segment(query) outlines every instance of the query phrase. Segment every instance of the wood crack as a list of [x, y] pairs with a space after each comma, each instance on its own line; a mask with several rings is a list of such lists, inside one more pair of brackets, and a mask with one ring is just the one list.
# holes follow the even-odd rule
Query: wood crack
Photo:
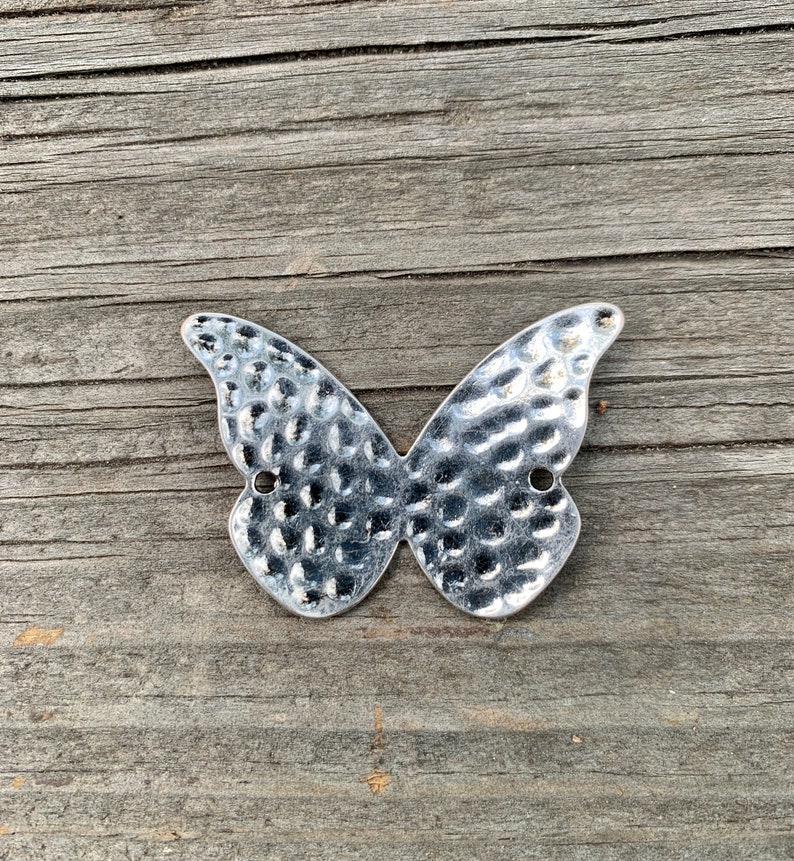
[[375, 44], [301, 51], [277, 51], [245, 55], [234, 55], [191, 60], [156, 63], [136, 64], [115, 68], [33, 73], [0, 78], [0, 84], [24, 81], [48, 81], [175, 74], [278, 64], [324, 61], [335, 59], [410, 55], [424, 53], [446, 53], [456, 51], [469, 51], [522, 45], [581, 41], [581, 36], [575, 35], [568, 37], [517, 37], [495, 38], [466, 41], [444, 41], [417, 43]]
[[583, 35], [579, 32], [549, 36], [532, 36], [420, 42], [413, 43], [371, 44], [299, 51], [276, 51], [244, 55], [229, 55], [192, 60], [137, 64], [103, 69], [88, 69], [51, 72], [35, 72], [0, 78], [0, 84], [24, 81], [46, 81], [176, 74], [264, 65], [322, 61], [383, 55], [392, 56], [419, 54], [434, 54], [577, 42], [630, 44], [644, 42], [648, 43], [697, 39], [710, 39], [791, 32], [794, 25], [792, 21], [783, 23], [713, 29], [661, 35], [633, 36], [618, 39], [613, 35]]

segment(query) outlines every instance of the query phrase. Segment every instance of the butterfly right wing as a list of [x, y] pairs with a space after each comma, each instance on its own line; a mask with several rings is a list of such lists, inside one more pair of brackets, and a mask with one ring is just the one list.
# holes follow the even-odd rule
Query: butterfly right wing
[[[588, 304], [560, 312], [517, 334], [484, 359], [455, 389], [434, 415], [405, 459], [409, 482], [406, 500], [408, 541], [429, 579], [453, 605], [478, 617], [499, 618], [518, 612], [542, 592], [564, 564], [579, 535], [580, 514], [560, 479], [582, 442], [587, 418], [587, 389], [595, 364], [623, 327], [621, 310], [607, 304]], [[532, 481], [534, 470], [544, 470], [554, 481], [546, 490]]]
[[[211, 376], [216, 388], [222, 440], [229, 456], [248, 482], [230, 517], [230, 535], [240, 558], [259, 584], [287, 609], [301, 616], [323, 617], [341, 613], [360, 601], [374, 586], [386, 568], [402, 532], [400, 496], [402, 470], [399, 457], [367, 411], [350, 392], [313, 358], [275, 333], [238, 318], [214, 314], [196, 314], [185, 321], [182, 328], [183, 339]], [[264, 473], [271, 473], [276, 485], [270, 493], [259, 492], [257, 477]]]

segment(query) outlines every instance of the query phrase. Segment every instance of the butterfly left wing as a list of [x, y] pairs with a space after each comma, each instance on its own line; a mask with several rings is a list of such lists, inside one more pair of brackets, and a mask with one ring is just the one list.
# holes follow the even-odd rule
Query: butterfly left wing
[[[431, 582], [457, 607], [478, 617], [499, 618], [518, 612], [542, 592], [564, 564], [578, 537], [581, 518], [560, 478], [581, 445], [587, 418], [587, 390], [594, 365], [623, 328], [623, 313], [609, 304], [583, 305], [555, 314], [513, 337], [480, 363], [438, 409], [407, 456], [406, 534], [414, 552]], [[537, 470], [546, 470], [554, 482], [546, 490], [537, 485]]]
[[[392, 557], [403, 528], [399, 503], [402, 469], [398, 455], [366, 410], [348, 390], [308, 354], [274, 333], [242, 319], [216, 314], [197, 314], [187, 319], [181, 328], [184, 341], [212, 377], [216, 389], [222, 441], [230, 457], [248, 483], [235, 505], [229, 523], [232, 541], [243, 563], [258, 582], [283, 606], [301, 616], [324, 617], [344, 612], [363, 598], [375, 585]], [[275, 485], [271, 490], [258, 487], [258, 478], [270, 476]]]

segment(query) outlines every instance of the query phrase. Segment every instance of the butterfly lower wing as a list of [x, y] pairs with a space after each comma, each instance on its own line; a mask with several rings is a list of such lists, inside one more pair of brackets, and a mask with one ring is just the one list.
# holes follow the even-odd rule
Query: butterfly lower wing
[[[270, 331], [235, 317], [202, 313], [188, 318], [181, 329], [186, 344], [211, 375], [217, 391], [221, 437], [229, 456], [248, 481], [229, 519], [232, 542], [251, 575], [284, 607], [301, 616], [324, 617], [345, 611], [363, 598], [375, 585], [391, 558], [402, 531], [399, 503], [399, 457], [366, 410], [332, 375], [302, 350]], [[271, 473], [276, 485], [269, 494], [257, 491], [257, 475]]]
[[[550, 317], [511, 338], [479, 364], [439, 408], [407, 456], [406, 463], [410, 483], [406, 499], [408, 541], [429, 579], [454, 606], [479, 617], [498, 618], [520, 611], [543, 591], [564, 564], [579, 535], [580, 517], [570, 495], [561, 484], [561, 476], [581, 445], [587, 419], [587, 390], [594, 365], [623, 327], [622, 313], [612, 305], [592, 304], [572, 308]], [[553, 484], [546, 490], [535, 489], [528, 476], [539, 468], [553, 475]]]

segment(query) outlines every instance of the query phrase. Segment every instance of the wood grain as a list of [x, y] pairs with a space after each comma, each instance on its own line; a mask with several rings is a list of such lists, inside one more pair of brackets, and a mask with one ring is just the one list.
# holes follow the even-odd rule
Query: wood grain
[[[791, 239], [794, 195], [788, 182], [792, 120], [783, 93], [793, 88], [787, 32], [678, 42], [613, 44], [515, 45], [413, 55], [332, 57], [307, 61], [302, 75], [296, 61], [102, 78], [0, 84], [8, 99], [0, 124], [8, 142], [4, 173], [12, 205], [1, 216], [0, 266], [17, 280], [54, 269], [58, 279], [91, 277], [90, 266], [128, 278], [131, 264], [158, 263], [185, 276], [184, 263], [208, 277], [251, 277], [349, 272], [462, 271], [534, 261], [682, 251], [715, 251], [787, 247]], [[20, 207], [28, 214], [25, 233], [13, 228]]]
[[[0, 353], [0, 859], [275, 861], [363, 859], [646, 861], [784, 859], [792, 852], [792, 641], [794, 370], [791, 4], [616, 2], [169, 2], [5, 0], [0, 7]], [[243, 571], [227, 538], [226, 517], [242, 485], [218, 440], [211, 384], [177, 338], [179, 322], [197, 309], [225, 311], [268, 325], [312, 352], [362, 399], [400, 451], [406, 451], [440, 401], [484, 354], [536, 318], [592, 298], [614, 301], [626, 312], [627, 328], [596, 371], [587, 439], [565, 480], [583, 515], [583, 536], [561, 575], [529, 610], [503, 624], [467, 618], [442, 601], [404, 547], [369, 600], [327, 624], [288, 617]]]
[[435, 52], [474, 45], [518, 43], [531, 44], [604, 41], [656, 41], [789, 28], [794, 24], [794, 10], [788, 0], [772, 0], [762, 5], [735, 0], [695, 0], [685, 3], [639, 0], [585, 2], [544, 0], [529, 5], [496, 0], [442, 0], [438, 2], [351, 0], [236, 0], [232, 4], [219, 0], [4, 0], [0, 45], [7, 46], [0, 61], [0, 76], [12, 78], [43, 78], [125, 71], [158, 71], [158, 67], [191, 64], [249, 64], [286, 58], [304, 60], [330, 53], [398, 53], [429, 48]]

